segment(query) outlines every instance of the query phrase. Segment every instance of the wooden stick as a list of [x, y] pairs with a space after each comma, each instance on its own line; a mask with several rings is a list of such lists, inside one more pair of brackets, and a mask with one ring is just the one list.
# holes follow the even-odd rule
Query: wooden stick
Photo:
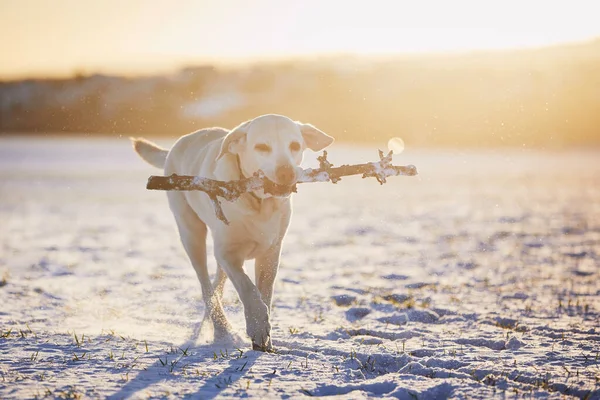
[[[289, 186], [278, 184], [268, 179], [262, 171], [257, 171], [253, 176], [239, 180], [223, 181], [194, 176], [183, 176], [175, 174], [168, 176], [150, 176], [146, 188], [150, 190], [199, 190], [207, 193], [212, 203], [218, 218], [227, 225], [228, 223], [221, 206], [218, 196], [228, 201], [236, 201], [242, 194], [262, 189], [264, 193], [279, 196], [287, 195], [297, 191], [296, 184]], [[345, 165], [335, 168], [327, 159], [327, 154], [325, 150], [322, 156], [318, 157], [320, 165], [319, 169], [303, 169], [297, 178], [297, 183], [322, 182], [328, 182], [337, 183], [342, 177], [361, 174], [363, 178], [375, 177], [381, 185], [385, 183], [387, 177], [400, 175], [413, 176], [417, 174], [416, 167], [412, 165], [404, 166], [392, 166], [392, 150], [386, 156], [379, 150], [380, 161], [353, 165]]]

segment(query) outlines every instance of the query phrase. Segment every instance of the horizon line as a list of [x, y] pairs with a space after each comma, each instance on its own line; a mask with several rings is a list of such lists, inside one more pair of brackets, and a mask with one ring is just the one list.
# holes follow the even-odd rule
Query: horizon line
[[[283, 63], [296, 61], [303, 62], [313, 62], [317, 59], [327, 59], [331, 60], [345, 58], [365, 59], [374, 61], [406, 57], [425, 57], [462, 56], [478, 54], [547, 50], [555, 48], [590, 45], [600, 41], [600, 35], [589, 39], [569, 41], [543, 45], [533, 45], [445, 50], [432, 50], [364, 53], [347, 51], [336, 51], [291, 54], [287, 55], [270, 55], [239, 57], [207, 57], [203, 58], [187, 57], [187, 60], [178, 60], [178, 57], [172, 57], [174, 62], [147, 68], [133, 67], [103, 67], [89, 68], [75, 65], [69, 72], [50, 71], [46, 72], [36, 71], [9, 73], [0, 73], [0, 82], [8, 82], [44, 79], [66, 79], [81, 75], [86, 76], [102, 75], [120, 77], [148, 77], [174, 74], [189, 68], [195, 68], [205, 66], [210, 66], [224, 69]], [[158, 59], [160, 55], [149, 56]]]

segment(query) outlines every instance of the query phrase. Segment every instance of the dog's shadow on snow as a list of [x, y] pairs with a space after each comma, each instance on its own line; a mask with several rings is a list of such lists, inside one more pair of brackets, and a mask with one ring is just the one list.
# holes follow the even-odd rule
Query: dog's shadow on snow
[[[219, 374], [211, 376], [199, 383], [200, 387], [193, 393], [177, 393], [178, 397], [212, 399], [219, 395], [221, 391], [229, 387], [243, 377], [246, 373], [264, 353], [248, 349], [249, 354], [244, 352], [244, 358], [229, 357], [229, 364]], [[140, 371], [115, 393], [106, 398], [110, 400], [125, 399], [159, 382], [167, 382], [171, 380], [187, 379], [179, 375], [173, 375], [169, 369], [170, 365], [158, 359], [155, 363]], [[216, 354], [220, 354], [221, 350], [216, 343], [204, 345], [196, 345], [202, 331], [203, 320], [194, 326], [193, 331], [189, 338], [177, 348], [182, 349], [193, 349], [197, 355], [189, 356], [189, 360], [198, 366], [198, 364], [213, 362]]]

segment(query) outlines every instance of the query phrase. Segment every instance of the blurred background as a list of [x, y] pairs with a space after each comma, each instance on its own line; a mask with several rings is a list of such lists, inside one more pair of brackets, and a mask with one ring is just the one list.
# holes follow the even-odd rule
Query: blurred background
[[4, 0], [0, 2], [0, 131], [4, 134], [42, 133], [46, 134], [178, 136], [208, 126], [232, 127], [244, 120], [266, 113], [279, 113], [317, 125], [341, 141], [356, 142], [384, 141], [398, 135], [411, 147], [504, 146], [554, 148], [600, 144], [600, 30], [594, 1], [519, 1], [515, 0], [389, 1], [305, 0], [301, 1], [247, 0], [119, 0], [92, 1], [82, 0]]

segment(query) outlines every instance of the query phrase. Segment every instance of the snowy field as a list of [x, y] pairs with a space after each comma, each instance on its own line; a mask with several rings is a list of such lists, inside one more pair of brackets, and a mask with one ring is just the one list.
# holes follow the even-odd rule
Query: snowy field
[[[160, 173], [137, 158], [126, 139], [0, 139], [0, 398], [194, 398], [235, 397], [294, 398], [312, 396], [351, 398], [386, 397], [405, 399], [551, 397], [600, 398], [600, 153], [591, 151], [553, 152], [522, 150], [407, 150], [396, 158], [396, 164], [416, 164], [419, 177], [397, 177], [380, 187], [374, 179], [346, 178], [338, 184], [304, 184], [299, 187], [275, 291], [273, 316], [275, 355], [252, 351], [248, 339], [240, 343], [212, 343], [211, 332], [200, 325], [204, 310], [199, 284], [182, 248], [163, 192], [145, 191], [147, 176]], [[376, 146], [362, 148], [333, 145], [329, 159], [336, 164], [376, 160]], [[237, 296], [230, 283], [226, 285], [225, 310], [242, 337], [244, 316]], [[316, 166], [315, 155], [309, 156], [305, 166]], [[251, 262], [245, 268], [253, 276]]]

